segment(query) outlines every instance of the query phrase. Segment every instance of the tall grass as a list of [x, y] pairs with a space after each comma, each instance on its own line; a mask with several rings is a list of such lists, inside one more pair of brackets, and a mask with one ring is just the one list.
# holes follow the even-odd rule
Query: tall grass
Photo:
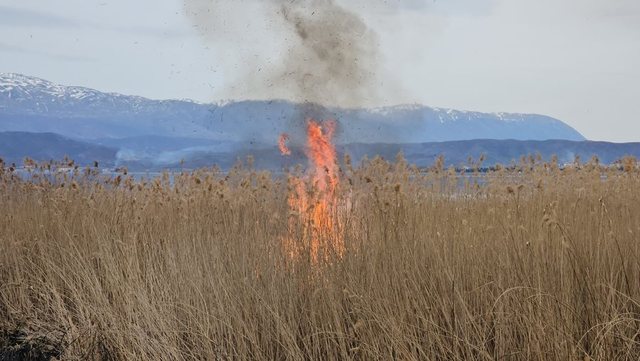
[[554, 164], [537, 164], [534, 158], [517, 167], [463, 177], [439, 164], [427, 172], [408, 167], [401, 158], [394, 164], [375, 159], [356, 167], [343, 166], [339, 195], [348, 204], [337, 213], [347, 249], [344, 256], [316, 265], [302, 255], [293, 261], [283, 249], [283, 237], [304, 237], [291, 222], [305, 222], [304, 215], [289, 210], [287, 176], [273, 176], [244, 166], [225, 173], [210, 169], [138, 181], [125, 174], [104, 178], [93, 169], [77, 169], [73, 175], [35, 168], [28, 182], [3, 166], [0, 181], [0, 357], [73, 360], [630, 360], [640, 360], [640, 173], [636, 164], [627, 161], [623, 169], [606, 169], [594, 162], [561, 170]]

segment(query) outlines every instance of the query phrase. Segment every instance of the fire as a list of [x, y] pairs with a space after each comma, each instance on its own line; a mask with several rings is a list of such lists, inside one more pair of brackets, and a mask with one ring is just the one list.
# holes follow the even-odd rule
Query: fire
[[335, 121], [326, 121], [323, 128], [321, 124], [309, 119], [308, 124], [307, 138], [308, 144], [308, 153], [307, 155], [312, 162], [313, 166], [313, 178], [314, 184], [323, 194], [325, 199], [333, 200], [338, 183], [338, 178], [337, 155], [332, 140], [335, 130]]
[[291, 152], [287, 145], [288, 139], [289, 141], [289, 135], [286, 133], [284, 133], [280, 135], [278, 143], [279, 149], [282, 155], [291, 155]]
[[[311, 262], [316, 265], [322, 260], [328, 261], [332, 255], [340, 257], [344, 254], [345, 248], [344, 242], [337, 219], [338, 196], [337, 192], [339, 183], [337, 156], [336, 149], [332, 142], [336, 126], [335, 121], [328, 121], [321, 123], [314, 120], [307, 120], [307, 145], [306, 154], [310, 163], [309, 172], [305, 179], [295, 178], [290, 179], [292, 190], [288, 200], [289, 208], [299, 217], [290, 220], [290, 235], [285, 240], [284, 245], [290, 255], [295, 258], [301, 257], [301, 251], [308, 250]], [[298, 221], [302, 224], [302, 239], [295, 241], [292, 233]]]

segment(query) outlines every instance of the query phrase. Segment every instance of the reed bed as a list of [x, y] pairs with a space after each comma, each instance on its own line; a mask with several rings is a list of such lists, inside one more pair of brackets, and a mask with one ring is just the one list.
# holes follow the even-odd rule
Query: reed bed
[[431, 170], [412, 168], [400, 157], [394, 163], [375, 158], [353, 167], [348, 159], [341, 169], [336, 216], [346, 249], [342, 256], [329, 255], [319, 264], [310, 261], [304, 251], [292, 258], [283, 245], [283, 238], [304, 239], [306, 216], [290, 209], [291, 177], [305, 178], [300, 168], [279, 176], [240, 165], [228, 172], [208, 169], [164, 175], [153, 179], [133, 179], [126, 171], [107, 177], [93, 167], [56, 171], [60, 166], [32, 164], [28, 178], [2, 164], [0, 179], [0, 359], [63, 360], [640, 360], [640, 172], [633, 158], [618, 167], [604, 167], [593, 161], [560, 169], [557, 164], [525, 159], [518, 166], [462, 175], [454, 169], [445, 169], [440, 161]]

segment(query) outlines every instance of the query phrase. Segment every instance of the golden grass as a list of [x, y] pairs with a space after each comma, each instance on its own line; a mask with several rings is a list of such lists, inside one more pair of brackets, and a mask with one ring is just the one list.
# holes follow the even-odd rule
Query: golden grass
[[561, 171], [553, 164], [527, 164], [514, 170], [502, 169], [486, 175], [472, 175], [462, 182], [455, 171], [437, 167], [425, 173], [408, 167], [401, 158], [394, 165], [375, 159], [358, 168], [344, 167], [339, 193], [350, 205], [338, 213], [346, 247], [344, 257], [319, 266], [302, 257], [294, 262], [283, 254], [282, 240], [290, 230], [291, 221], [304, 222], [300, 214], [289, 211], [287, 178], [240, 167], [228, 173], [204, 170], [139, 183], [125, 174], [106, 180], [89, 169], [49, 182], [40, 177], [26, 183], [4, 168], [0, 184], [0, 357], [55, 357], [65, 360], [639, 360], [640, 356], [640, 179], [637, 164], [627, 161], [622, 169], [605, 169], [594, 163]]

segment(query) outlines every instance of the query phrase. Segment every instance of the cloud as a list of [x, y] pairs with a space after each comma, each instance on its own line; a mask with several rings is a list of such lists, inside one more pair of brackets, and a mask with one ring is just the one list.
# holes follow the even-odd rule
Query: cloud
[[494, 0], [498, 8], [507, 10], [515, 14], [527, 14], [534, 17], [550, 17], [555, 18], [559, 17], [570, 18], [572, 17], [590, 21], [597, 20], [625, 21], [627, 20], [635, 22], [636, 27], [640, 26], [637, 21], [640, 21], [640, 2], [636, 0], [565, 0], [561, 1], [553, 0]]
[[393, 15], [400, 13], [410, 13], [440, 15], [448, 16], [449, 15], [488, 15], [494, 7], [497, 0], [338, 0], [338, 2], [348, 8], [355, 9], [360, 13], [369, 13]]
[[42, 12], [5, 6], [0, 6], [0, 24], [4, 26], [39, 27], [73, 27], [81, 25], [76, 21], [63, 17]]
[[390, 6], [405, 10], [434, 12], [438, 13], [457, 14], [472, 14], [485, 13], [493, 7], [493, 0], [420, 0], [399, 0], [395, 2], [389, 2], [385, 1], [386, 4], [391, 4]]
[[88, 62], [95, 61], [96, 59], [88, 57], [72, 55], [68, 55], [49, 52], [41, 50], [27, 48], [10, 44], [0, 42], [0, 53], [11, 53], [44, 56], [56, 59], [61, 60], [76, 62]]
[[45, 12], [35, 10], [5, 6], [0, 5], [0, 26], [21, 27], [27, 27], [31, 28], [35, 27], [48, 28], [87, 28], [106, 31], [110, 31], [154, 37], [180, 37], [189, 36], [190, 34], [186, 32], [182, 32], [171, 29], [137, 26], [124, 26], [106, 25], [93, 22], [86, 20], [77, 20]]

